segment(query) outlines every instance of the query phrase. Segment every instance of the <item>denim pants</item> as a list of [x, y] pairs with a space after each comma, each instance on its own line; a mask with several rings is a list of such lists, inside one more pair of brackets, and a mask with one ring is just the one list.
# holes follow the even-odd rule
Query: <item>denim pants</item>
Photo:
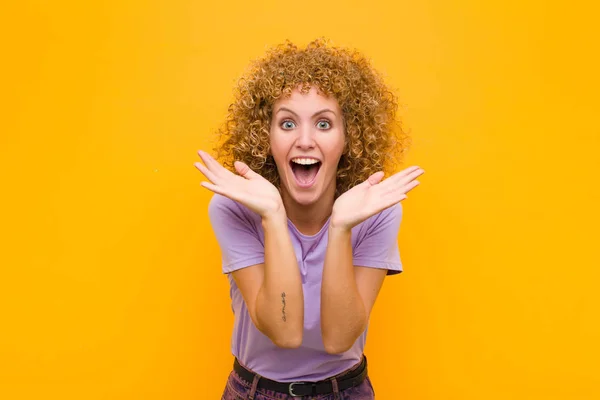
[[[346, 389], [342, 391], [337, 390], [337, 382], [334, 383], [334, 393], [310, 396], [293, 397], [292, 395], [272, 391], [264, 389], [256, 389], [258, 379], [255, 378], [255, 382], [248, 382], [241, 378], [235, 371], [231, 371], [226, 384], [221, 400], [374, 400], [374, 390], [368, 375], [360, 385]], [[338, 375], [341, 375], [358, 367], [359, 363], [357, 365]]]

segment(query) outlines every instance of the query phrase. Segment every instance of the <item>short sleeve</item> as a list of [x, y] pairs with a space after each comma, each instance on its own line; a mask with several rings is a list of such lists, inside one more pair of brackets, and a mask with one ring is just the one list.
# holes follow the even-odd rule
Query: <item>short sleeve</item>
[[214, 194], [209, 203], [208, 211], [211, 224], [214, 233], [221, 250], [222, 260], [222, 269], [223, 273], [229, 273], [239, 269], [253, 265], [264, 263], [264, 243], [259, 233], [256, 225], [256, 221], [253, 217], [252, 212], [238, 203], [224, 196], [218, 194]]
[[360, 266], [384, 269], [388, 269], [388, 275], [398, 274], [403, 271], [398, 242], [398, 236], [402, 215], [402, 207], [401, 203], [397, 203], [365, 221], [366, 226], [362, 231], [353, 250], [353, 265]]

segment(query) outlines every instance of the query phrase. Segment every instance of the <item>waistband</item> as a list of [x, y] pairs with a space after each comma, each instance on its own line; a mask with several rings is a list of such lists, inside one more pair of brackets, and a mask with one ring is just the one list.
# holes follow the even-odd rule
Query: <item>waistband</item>
[[[326, 394], [330, 394], [336, 391], [341, 391], [361, 384], [367, 376], [367, 357], [363, 355], [360, 364], [354, 369], [336, 376], [315, 382], [308, 382], [304, 381], [294, 382], [280, 382], [268, 379], [257, 374], [241, 365], [237, 359], [234, 360], [234, 371], [243, 379], [255, 385], [257, 389], [264, 389], [286, 394], [296, 397]], [[257, 376], [258, 378], [258, 384], [254, 383]]]

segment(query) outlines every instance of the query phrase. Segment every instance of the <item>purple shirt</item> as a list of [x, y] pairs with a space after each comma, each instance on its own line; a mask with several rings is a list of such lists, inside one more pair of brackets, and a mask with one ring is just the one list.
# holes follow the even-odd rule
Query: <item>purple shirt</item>
[[[304, 381], [316, 381], [336, 375], [359, 362], [364, 349], [367, 328], [348, 351], [334, 355], [326, 353], [322, 340], [320, 324], [320, 294], [324, 260], [328, 241], [329, 219], [317, 234], [310, 236], [300, 233], [288, 218], [288, 229], [301, 273], [304, 298], [304, 324], [303, 341], [301, 347], [294, 349], [279, 348], [265, 335], [258, 330], [252, 321], [240, 291], [229, 273], [248, 266], [264, 263], [264, 234], [260, 216], [239, 203], [221, 195], [214, 194], [209, 204], [209, 217], [222, 253], [222, 271], [228, 274], [232, 307], [235, 317], [231, 346], [232, 353], [244, 365], [264, 377], [281, 382]], [[397, 204], [371, 217], [352, 229], [353, 265], [387, 269], [388, 275], [403, 272], [397, 240], [402, 214], [402, 205]]]

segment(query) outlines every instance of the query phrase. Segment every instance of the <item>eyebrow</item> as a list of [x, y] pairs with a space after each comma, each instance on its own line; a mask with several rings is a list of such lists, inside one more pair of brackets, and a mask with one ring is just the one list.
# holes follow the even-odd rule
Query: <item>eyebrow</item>
[[[297, 117], [298, 117], [298, 114], [293, 111], [292, 110], [285, 107], [280, 107], [276, 112], [276, 114], [280, 112], [281, 111], [287, 111], [293, 114]], [[329, 109], [323, 109], [319, 111], [318, 111], [311, 116], [314, 117], [318, 115], [326, 112], [330, 112], [336, 115], [336, 114], [333, 110]]]

